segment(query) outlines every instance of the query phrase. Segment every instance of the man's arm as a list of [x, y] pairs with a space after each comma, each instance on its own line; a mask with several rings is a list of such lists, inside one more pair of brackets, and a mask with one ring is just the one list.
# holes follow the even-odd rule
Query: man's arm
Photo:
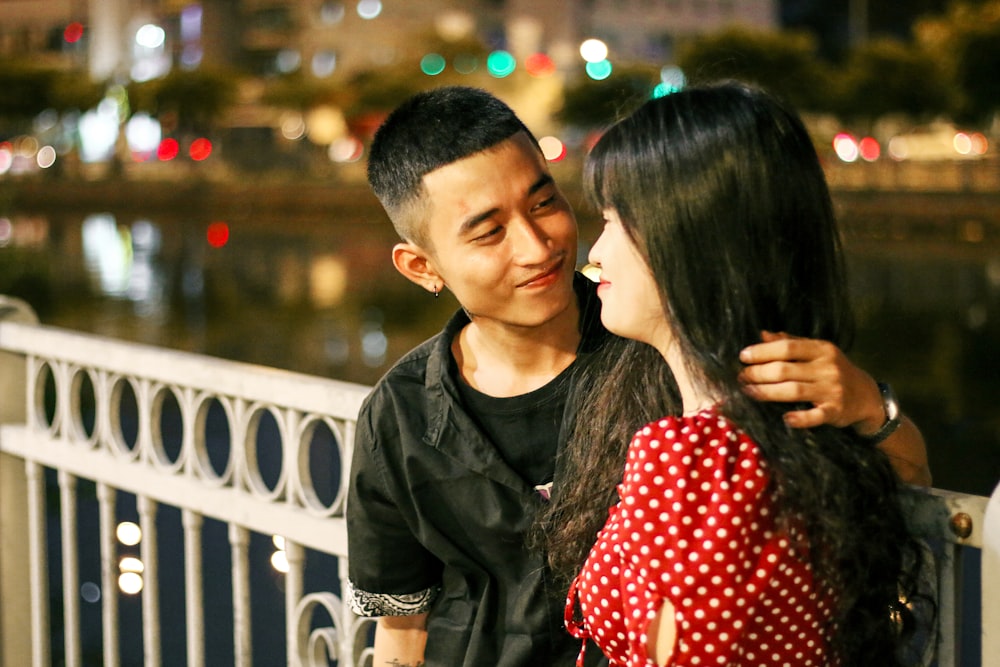
[[408, 616], [384, 616], [377, 620], [374, 640], [373, 667], [387, 666], [396, 667], [418, 667], [424, 664], [424, 654], [427, 636], [426, 624], [427, 613]]
[[[841, 427], [852, 427], [861, 435], [872, 435], [878, 431], [886, 419], [881, 393], [876, 383], [868, 373], [852, 364], [838, 347], [826, 341], [797, 338], [763, 331], [763, 342], [744, 349], [740, 358], [747, 365], [740, 374], [747, 393], [760, 400], [768, 401], [813, 403], [813, 408], [788, 412], [785, 416], [786, 424], [796, 428], [807, 428], [825, 424]], [[878, 446], [887, 454], [901, 479], [908, 483], [930, 486], [931, 478], [924, 439], [915, 423], [901, 415], [901, 426]]]

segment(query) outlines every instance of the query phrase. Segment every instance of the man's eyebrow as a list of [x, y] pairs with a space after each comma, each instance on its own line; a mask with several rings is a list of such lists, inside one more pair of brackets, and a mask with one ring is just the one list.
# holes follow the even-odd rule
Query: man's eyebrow
[[[464, 220], [459, 229], [459, 234], [463, 235], [478, 225], [492, 217], [500, 208], [494, 207]], [[550, 184], [555, 183], [551, 174], [543, 173], [539, 177], [527, 190], [527, 196], [533, 195]]]
[[554, 180], [550, 173], [543, 173], [529, 189], [527, 194], [531, 195], [534, 194], [548, 185], [553, 183]]

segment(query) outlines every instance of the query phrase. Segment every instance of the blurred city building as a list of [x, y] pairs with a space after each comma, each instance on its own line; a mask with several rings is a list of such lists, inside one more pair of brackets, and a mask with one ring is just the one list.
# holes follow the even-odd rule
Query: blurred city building
[[559, 68], [566, 68], [578, 61], [581, 40], [597, 37], [606, 43], [614, 59], [670, 62], [676, 40], [734, 24], [760, 28], [777, 28], [780, 13], [777, 0], [574, 0], [552, 3], [523, 0], [420, 0], [206, 0], [197, 4], [181, 0], [8, 0], [0, 3], [0, 56], [35, 57], [70, 67], [85, 64], [93, 80], [154, 77], [173, 67], [193, 69], [203, 64], [230, 66], [264, 75], [302, 71], [320, 79], [419, 59], [429, 43], [476, 40], [491, 49], [505, 49], [518, 59], [545, 52]]

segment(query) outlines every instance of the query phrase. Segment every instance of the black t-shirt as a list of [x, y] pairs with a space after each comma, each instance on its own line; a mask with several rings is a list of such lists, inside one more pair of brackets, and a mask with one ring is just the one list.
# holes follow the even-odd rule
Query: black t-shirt
[[[581, 644], [566, 632], [563, 622], [565, 591], [554, 589], [541, 555], [528, 549], [524, 539], [543, 501], [533, 480], [552, 480], [561, 419], [555, 406], [565, 400], [575, 366], [607, 336], [599, 321], [599, 305], [593, 284], [579, 275], [575, 284], [581, 313], [581, 341], [576, 362], [541, 393], [543, 412], [553, 408], [552, 416], [543, 419], [547, 449], [534, 450], [511, 443], [503, 423], [474, 417], [452, 372], [451, 341], [469, 320], [460, 310], [441, 333], [403, 357], [375, 387], [359, 412], [346, 509], [349, 549], [349, 598], [353, 609], [362, 615], [379, 616], [428, 612], [425, 664], [429, 667], [489, 666], [518, 667], [573, 665]], [[505, 444], [497, 443], [488, 431], [494, 431]]]
[[502, 458], [533, 488], [542, 487], [553, 481], [553, 471], [570, 379], [574, 367], [572, 364], [546, 385], [526, 394], [500, 398], [491, 396], [474, 389], [458, 376], [457, 364], [452, 363], [452, 372], [462, 401], [469, 409], [471, 415], [496, 447]]

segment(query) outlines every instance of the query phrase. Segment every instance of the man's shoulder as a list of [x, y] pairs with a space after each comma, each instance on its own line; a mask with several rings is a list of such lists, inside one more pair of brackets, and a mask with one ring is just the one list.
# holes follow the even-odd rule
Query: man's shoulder
[[[414, 428], [419, 428], [426, 423], [428, 410], [432, 409], [430, 396], [439, 394], [433, 390], [435, 384], [440, 385], [443, 377], [447, 372], [447, 349], [442, 339], [448, 334], [443, 330], [406, 353], [378, 380], [363, 402], [358, 418], [359, 429], [374, 438], [379, 432], [384, 435]], [[438, 378], [433, 383], [427, 378]]]
[[429, 362], [433, 356], [442, 334], [439, 333], [411, 350], [397, 360], [390, 368], [373, 386], [362, 407], [362, 411], [373, 409], [371, 404], [377, 404], [401, 393], [406, 394], [422, 391], [426, 383]]

